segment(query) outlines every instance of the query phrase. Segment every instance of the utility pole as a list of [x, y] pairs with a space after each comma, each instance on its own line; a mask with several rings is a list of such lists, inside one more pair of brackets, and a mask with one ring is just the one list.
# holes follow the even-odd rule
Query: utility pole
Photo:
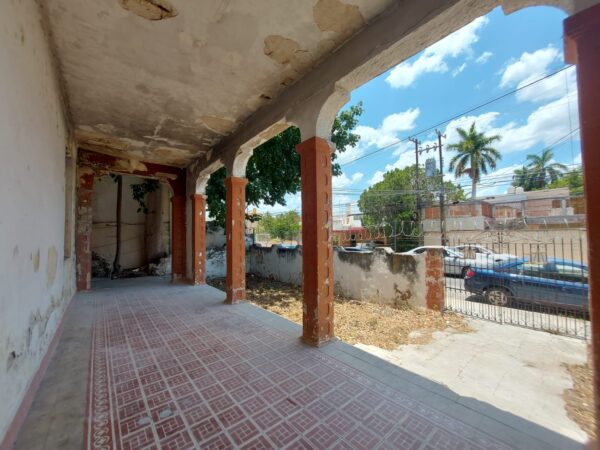
[[440, 165], [440, 175], [441, 179], [440, 184], [440, 202], [439, 206], [440, 212], [440, 223], [441, 243], [443, 247], [447, 245], [446, 233], [445, 200], [444, 172], [444, 167], [442, 149], [442, 137], [446, 139], [446, 135], [442, 135], [440, 131], [436, 129], [435, 131], [438, 138], [439, 163]]
[[415, 144], [415, 155], [416, 161], [415, 180], [416, 200], [417, 218], [417, 222], [420, 227], [420, 220], [421, 216], [420, 209], [420, 197], [419, 174], [419, 145], [422, 143], [415, 137], [409, 137], [409, 140]]

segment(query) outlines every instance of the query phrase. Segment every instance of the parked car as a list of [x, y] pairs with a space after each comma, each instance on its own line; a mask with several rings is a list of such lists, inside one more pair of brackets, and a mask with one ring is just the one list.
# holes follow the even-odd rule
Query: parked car
[[358, 246], [354, 247], [348, 246], [350, 247], [339, 247], [340, 250], [348, 252], [361, 253], [372, 253], [373, 251], [374, 250], [364, 247], [360, 247]]
[[469, 268], [468, 262], [466, 264], [461, 254], [458, 253], [447, 247], [431, 246], [422, 246], [403, 253], [406, 254], [421, 254], [430, 249], [443, 249], [444, 259], [444, 271], [446, 275], [459, 275], [463, 277], [465, 276]]
[[[462, 265], [477, 268], [490, 268], [499, 263], [519, 259], [517, 256], [503, 253], [496, 253], [483, 246], [475, 244], [461, 244], [463, 245], [454, 246], [449, 248], [462, 256], [464, 261]], [[463, 274], [463, 279], [466, 272]]]
[[501, 306], [507, 306], [514, 302], [520, 302], [548, 306], [562, 307], [566, 309], [589, 312], [588, 291], [588, 267], [580, 263], [562, 259], [549, 259], [544, 263], [530, 262], [526, 259], [519, 259], [506, 262], [489, 269], [473, 268], [469, 269], [465, 279], [465, 289], [470, 292], [483, 295], [490, 304]]

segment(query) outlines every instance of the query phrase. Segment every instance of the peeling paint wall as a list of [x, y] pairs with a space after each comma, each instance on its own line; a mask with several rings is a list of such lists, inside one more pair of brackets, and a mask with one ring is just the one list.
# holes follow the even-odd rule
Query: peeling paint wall
[[[394, 253], [389, 249], [377, 249], [372, 253], [334, 252], [334, 280], [336, 293], [352, 298], [370, 302], [403, 306], [407, 304], [417, 307], [427, 307], [428, 286], [428, 269], [425, 255], [406, 255]], [[246, 251], [246, 272], [288, 283], [302, 285], [302, 252], [300, 248], [290, 249], [276, 246], [268, 247], [253, 246]], [[225, 252], [221, 249], [210, 249], [207, 254], [207, 276], [212, 277], [224, 277], [226, 273]]]
[[408, 304], [418, 307], [426, 307], [426, 261], [424, 255], [406, 255], [394, 253], [389, 249], [377, 249], [372, 253], [356, 253], [335, 251], [334, 256], [334, 276], [336, 292], [348, 297], [374, 303], [392, 304], [399, 307]]
[[[0, 203], [4, 212], [0, 221], [0, 397], [0, 442], [4, 437], [47, 350], [74, 291], [75, 277], [73, 259], [64, 257], [65, 239], [70, 240], [70, 249], [74, 244], [73, 230], [65, 232], [65, 210], [70, 216], [69, 223], [73, 223], [74, 205], [65, 206], [67, 199], [74, 199], [74, 193], [67, 194], [64, 189], [74, 189], [75, 180], [66, 180], [67, 154], [75, 158], [75, 147], [69, 138], [65, 110], [38, 3], [33, 0], [3, 2], [0, 24], [0, 140]], [[74, 177], [72, 169], [69, 176]]]
[[[376, 303], [403, 305], [410, 304], [417, 307], [426, 307], [426, 261], [424, 255], [407, 255], [397, 254], [382, 248], [370, 253], [355, 253], [335, 250], [333, 259], [335, 292], [351, 298]], [[285, 249], [274, 247], [252, 247], [248, 252], [248, 266], [251, 273], [298, 285], [302, 285], [302, 257], [301, 248]]]
[[[140, 267], [159, 254], [170, 255], [170, 210], [169, 187], [161, 182], [159, 189], [146, 195], [146, 204], [148, 208], [148, 213], [138, 212], [139, 204], [132, 197], [131, 185], [140, 183], [144, 180], [140, 177], [123, 175], [121, 260], [121, 268], [128, 269]], [[108, 176], [95, 179], [92, 206], [93, 213], [92, 224], [92, 250], [107, 261], [112, 264], [116, 250], [116, 214], [117, 184]], [[150, 230], [150, 225], [156, 220], [160, 222], [154, 226], [156, 230]], [[150, 234], [154, 231], [161, 234]]]

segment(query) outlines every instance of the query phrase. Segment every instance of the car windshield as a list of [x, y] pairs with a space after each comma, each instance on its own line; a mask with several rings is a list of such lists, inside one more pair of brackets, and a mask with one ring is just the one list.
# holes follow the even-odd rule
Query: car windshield
[[559, 264], [532, 262], [522, 262], [518, 264], [513, 265], [505, 269], [506, 272], [515, 273], [519, 275], [540, 278], [562, 281], [588, 284], [588, 272], [586, 268], [578, 267], [567, 264]]
[[462, 254], [461, 254], [456, 251], [449, 249], [444, 249], [444, 256], [461, 258], [463, 257]]
[[487, 255], [493, 255], [493, 252], [484, 247], [471, 245], [465, 245], [459, 246], [453, 248], [454, 251], [462, 253], [466, 258], [472, 259], [476, 258], [476, 254]]

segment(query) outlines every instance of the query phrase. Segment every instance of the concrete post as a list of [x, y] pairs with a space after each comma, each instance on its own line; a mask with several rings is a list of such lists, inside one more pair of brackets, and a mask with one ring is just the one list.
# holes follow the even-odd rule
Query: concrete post
[[302, 341], [310, 345], [319, 346], [332, 339], [334, 335], [333, 324], [333, 251], [331, 235], [332, 227], [332, 178], [331, 157], [332, 149], [327, 141], [318, 137], [313, 137], [297, 145], [296, 149], [301, 157], [302, 237], [304, 306], [303, 311], [303, 330]]
[[205, 207], [205, 196], [200, 194], [192, 194], [193, 226], [192, 240], [193, 256], [193, 283], [198, 285], [199, 284], [206, 284], [206, 230]]
[[78, 167], [77, 203], [76, 244], [76, 286], [79, 291], [91, 289], [92, 249], [91, 239], [92, 235], [92, 199], [95, 174], [92, 169], [84, 167]]
[[171, 215], [172, 215], [171, 226], [172, 269], [171, 280], [173, 282], [184, 280], [186, 277], [186, 198], [182, 195], [174, 195], [171, 199], [172, 206]]
[[246, 178], [232, 177], [225, 178], [226, 196], [226, 249], [227, 263], [226, 286], [226, 298], [225, 303], [230, 304], [234, 304], [245, 299], [245, 188], [248, 181]]
[[445, 280], [444, 259], [443, 250], [441, 249], [429, 249], [425, 252], [426, 264], [426, 307], [433, 310], [442, 311], [445, 305]]
[[[595, 182], [595, 178], [600, 172], [600, 90], [597, 83], [600, 78], [600, 11], [600, 5], [596, 5], [567, 18], [564, 23], [565, 49], [565, 59], [570, 63], [577, 64], [577, 76], [581, 140], [588, 244], [590, 312], [592, 335], [592, 349], [594, 373], [594, 390], [596, 417], [600, 418], [600, 203], [596, 199], [600, 197], [600, 184]], [[597, 436], [600, 436], [600, 420], [597, 420]], [[599, 448], [596, 441], [593, 448]]]

